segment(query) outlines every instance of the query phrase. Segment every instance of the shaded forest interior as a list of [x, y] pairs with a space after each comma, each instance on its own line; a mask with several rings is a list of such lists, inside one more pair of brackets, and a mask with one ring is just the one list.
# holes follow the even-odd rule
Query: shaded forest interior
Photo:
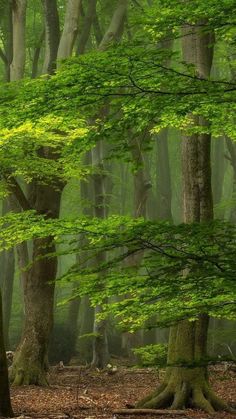
[[235, 114], [236, 106], [236, 8], [235, 0], [75, 0], [0, 0], [0, 225], [0, 417], [88, 418], [157, 417], [209, 417], [230, 418], [236, 415], [236, 146]]

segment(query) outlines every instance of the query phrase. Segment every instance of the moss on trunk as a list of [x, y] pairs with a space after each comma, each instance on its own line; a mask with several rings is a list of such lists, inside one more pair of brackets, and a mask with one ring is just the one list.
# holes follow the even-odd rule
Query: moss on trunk
[[50, 237], [45, 239], [38, 239], [34, 241], [33, 260], [35, 261], [28, 273], [26, 282], [24, 285], [25, 307], [25, 322], [21, 341], [16, 351], [10, 374], [11, 381], [16, 385], [27, 385], [32, 384], [39, 385], [43, 385], [47, 384], [46, 374], [49, 337], [52, 329], [53, 321], [54, 293], [54, 283], [49, 282], [55, 279], [57, 266], [57, 258], [38, 258], [55, 250]]
[[202, 314], [196, 322], [184, 321], [172, 328], [170, 332], [168, 358], [168, 364], [164, 381], [158, 389], [139, 402], [137, 407], [148, 408], [159, 408], [182, 409], [189, 407], [197, 408], [205, 411], [211, 414], [219, 410], [231, 410], [227, 404], [218, 398], [210, 386], [208, 378], [206, 363], [206, 337], [208, 325], [208, 317]]
[[[24, 285], [25, 320], [23, 332], [20, 343], [16, 351], [10, 374], [11, 381], [16, 385], [26, 385], [30, 384], [41, 385], [47, 384], [46, 371], [48, 367], [48, 347], [50, 334], [52, 330], [53, 322], [54, 296], [55, 282], [57, 271], [57, 257], [47, 256], [54, 254], [56, 250], [53, 236], [41, 239], [35, 239], [33, 243], [32, 266], [24, 275]], [[43, 214], [48, 218], [58, 218], [60, 207], [61, 192], [63, 188], [63, 184], [58, 183], [57, 188], [56, 186], [42, 185], [33, 182], [30, 186], [29, 191], [29, 196], [31, 207], [36, 209], [38, 214]], [[56, 159], [56, 154], [50, 155], [51, 151], [45, 148], [40, 151], [42, 157]]]

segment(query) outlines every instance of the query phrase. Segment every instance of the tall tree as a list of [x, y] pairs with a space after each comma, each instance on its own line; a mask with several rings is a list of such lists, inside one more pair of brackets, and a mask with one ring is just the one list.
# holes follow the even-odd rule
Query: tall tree
[[[140, 402], [139, 406], [150, 408], [164, 406], [169, 406], [173, 409], [180, 409], [192, 405], [210, 413], [227, 407], [214, 393], [210, 386], [204, 361], [206, 359], [208, 320], [208, 315], [200, 314], [198, 320], [193, 322], [183, 321], [171, 328], [169, 340], [168, 365], [163, 385], [155, 392]], [[210, 162], [211, 136], [207, 134], [197, 134], [184, 137], [182, 143], [183, 202], [183, 216], [186, 223], [209, 221], [213, 220], [213, 209], [211, 185], [211, 167]], [[209, 78], [212, 64], [214, 35], [203, 31], [205, 21], [191, 28], [187, 26], [183, 28], [182, 41], [183, 56], [186, 63], [195, 65], [197, 77]], [[195, 126], [204, 127], [209, 123], [201, 116], [192, 116]]]
[[[16, 385], [29, 384], [43, 385], [47, 384], [46, 375], [48, 364], [47, 358], [49, 339], [53, 323], [54, 295], [55, 283], [57, 268], [57, 257], [47, 257], [45, 256], [56, 251], [52, 236], [47, 238], [38, 240], [33, 240], [32, 261], [32, 265], [25, 275], [24, 286], [25, 321], [20, 343], [16, 351], [11, 371], [11, 379]], [[43, 214], [48, 218], [59, 218], [61, 195], [64, 184], [55, 180], [52, 185], [40, 183], [35, 180], [28, 186], [28, 196], [25, 196], [23, 190], [21, 190], [21, 196], [24, 196], [24, 201], [25, 205], [22, 209], [27, 209], [34, 208], [38, 214]], [[59, 19], [56, 1], [50, 2], [46, 0], [44, 2], [46, 37], [46, 47], [44, 65], [44, 69], [51, 74], [55, 69], [60, 37], [59, 23]], [[39, 153], [39, 158], [53, 160], [58, 159], [58, 153], [48, 147], [42, 147]], [[18, 184], [18, 191], [22, 188]]]
[[43, 5], [44, 9], [45, 23], [45, 55], [42, 72], [44, 73], [51, 74], [56, 68], [56, 63], [60, 38], [60, 26], [58, 10], [57, 5], [57, 0], [42, 0]]
[[77, 36], [80, 11], [81, 0], [68, 0], [66, 8], [65, 22], [61, 38], [57, 55], [58, 60], [63, 59], [69, 57], [72, 53], [75, 41]]
[[13, 39], [13, 57], [11, 65], [10, 73], [10, 77], [11, 81], [19, 80], [24, 76], [25, 60], [26, 57], [25, 38], [26, 16], [27, 0], [13, 0], [12, 5], [12, 17]]
[[[104, 153], [103, 144], [100, 140], [92, 150], [92, 163], [94, 170], [93, 178], [94, 192], [94, 216], [98, 218], [105, 219], [106, 217], [105, 177], [104, 168]], [[95, 308], [94, 335], [93, 344], [93, 356], [92, 365], [98, 368], [104, 368], [107, 364], [109, 360], [109, 354], [107, 334], [107, 320], [99, 320], [95, 317], [102, 312], [102, 307], [98, 305]], [[106, 254], [104, 251], [100, 251], [96, 257], [96, 261], [95, 261], [98, 265], [103, 263], [106, 259]]]

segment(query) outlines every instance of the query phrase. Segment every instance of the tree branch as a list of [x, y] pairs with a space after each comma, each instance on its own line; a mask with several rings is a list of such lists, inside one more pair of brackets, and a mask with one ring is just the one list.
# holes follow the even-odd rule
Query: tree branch
[[6, 55], [2, 49], [1, 47], [0, 50], [0, 57], [3, 61], [5, 65], [8, 65], [8, 60]]
[[22, 189], [19, 184], [15, 178], [11, 178], [9, 181], [5, 175], [4, 177], [10, 190], [14, 195], [22, 209], [25, 210], [30, 210], [32, 209], [29, 202], [24, 193]]

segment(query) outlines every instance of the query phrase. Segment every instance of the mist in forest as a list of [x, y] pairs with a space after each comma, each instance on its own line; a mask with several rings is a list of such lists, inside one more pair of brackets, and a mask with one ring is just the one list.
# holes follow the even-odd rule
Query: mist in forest
[[113, 375], [120, 367], [163, 371], [163, 383], [135, 402], [134, 409], [171, 409], [177, 411], [187, 408], [196, 408], [211, 414], [219, 410], [232, 411], [233, 407], [211, 388], [207, 371], [212, 365], [234, 370], [236, 355], [235, 279], [236, 199], [235, 93], [236, 89], [235, 1], [189, 1], [63, 0], [1, 0], [0, 5], [0, 81], [0, 155], [1, 165], [0, 202], [1, 216], [0, 247], [1, 330], [0, 337], [0, 416], [13, 417], [9, 386], [50, 386], [50, 371], [61, 371], [65, 368], [87, 368]]

